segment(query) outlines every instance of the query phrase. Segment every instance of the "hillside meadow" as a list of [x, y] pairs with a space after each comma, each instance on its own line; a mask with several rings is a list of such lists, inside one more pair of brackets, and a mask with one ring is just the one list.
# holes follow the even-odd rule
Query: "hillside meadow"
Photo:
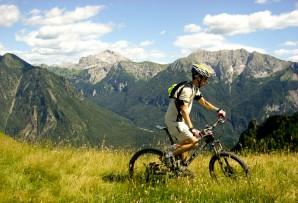
[[249, 165], [252, 176], [246, 181], [225, 180], [219, 183], [212, 180], [209, 175], [208, 166], [210, 156], [206, 154], [200, 156], [192, 164], [190, 168], [197, 177], [193, 179], [186, 178], [166, 179], [162, 182], [154, 183], [135, 182], [128, 179], [128, 162], [134, 151], [125, 151], [119, 150], [61, 147], [53, 147], [37, 145], [33, 145], [17, 142], [0, 133], [0, 202], [290, 202], [298, 202], [298, 158], [296, 153], [244, 154], [240, 155]]

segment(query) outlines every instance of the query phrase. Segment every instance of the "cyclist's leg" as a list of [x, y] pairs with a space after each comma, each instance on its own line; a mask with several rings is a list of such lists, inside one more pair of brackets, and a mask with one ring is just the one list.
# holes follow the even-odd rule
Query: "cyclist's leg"
[[195, 137], [193, 135], [189, 130], [189, 127], [183, 122], [178, 122], [177, 129], [179, 132], [179, 133], [175, 135], [178, 140], [179, 147], [175, 150], [174, 150], [173, 154], [176, 156], [184, 153], [190, 150], [196, 146], [198, 139]]
[[189, 177], [194, 177], [194, 175], [188, 168], [187, 170], [187, 165], [185, 164], [188, 156], [188, 151], [196, 146], [197, 142], [189, 138], [184, 140], [179, 143], [180, 146], [175, 150], [173, 151], [173, 155], [176, 157], [181, 155], [181, 160], [180, 164], [177, 165], [177, 171], [176, 171], [178, 176]]
[[178, 155], [182, 154], [182, 159], [185, 159], [187, 155], [187, 153], [185, 152], [187, 152], [195, 147], [197, 143], [197, 140], [192, 139], [188, 138], [184, 140], [183, 139], [180, 143], [179, 141], [179, 147], [173, 151], [174, 156], [178, 156]]
[[179, 147], [173, 151], [173, 155], [176, 157], [181, 155], [183, 160], [186, 158], [187, 154], [186, 152], [196, 146], [197, 142], [198, 139], [195, 137], [193, 135], [189, 130], [188, 126], [183, 122], [173, 122], [169, 123], [166, 123], [169, 131], [171, 135], [177, 139]]

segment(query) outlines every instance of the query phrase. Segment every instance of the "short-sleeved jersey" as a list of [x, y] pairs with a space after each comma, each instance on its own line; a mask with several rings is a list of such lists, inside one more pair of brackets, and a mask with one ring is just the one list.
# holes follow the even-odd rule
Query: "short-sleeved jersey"
[[[194, 99], [199, 100], [201, 97], [201, 91], [200, 93], [199, 88], [196, 87], [190, 83], [187, 84], [189, 85], [183, 85], [180, 87], [178, 89], [174, 95], [175, 98], [171, 98], [169, 104], [165, 117], [165, 121], [166, 123], [173, 122], [184, 121], [183, 118], [178, 118], [180, 113], [177, 108], [177, 99], [179, 102], [183, 102], [184, 104], [188, 104], [189, 109], [188, 107], [189, 112], [187, 113], [190, 113]], [[180, 95], [177, 95], [181, 88], [182, 88]], [[179, 98], [176, 97], [179, 96]]]

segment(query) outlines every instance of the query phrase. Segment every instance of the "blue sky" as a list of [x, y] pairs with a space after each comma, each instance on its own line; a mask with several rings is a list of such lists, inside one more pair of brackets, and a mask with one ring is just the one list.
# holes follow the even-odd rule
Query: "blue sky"
[[298, 61], [298, 0], [209, 0], [125, 0], [112, 0], [108, 1], [92, 0], [53, 0], [49, 1], [41, 0], [0, 0], [0, 55], [8, 52], [13, 53], [33, 64], [45, 63], [50, 64], [57, 64], [65, 62], [78, 62], [79, 58], [109, 49], [135, 61], [142, 61], [147, 60], [160, 63], [170, 63], [199, 49], [213, 51], [225, 49], [236, 49], [243, 48], [249, 51], [256, 51], [272, 55], [284, 60]]

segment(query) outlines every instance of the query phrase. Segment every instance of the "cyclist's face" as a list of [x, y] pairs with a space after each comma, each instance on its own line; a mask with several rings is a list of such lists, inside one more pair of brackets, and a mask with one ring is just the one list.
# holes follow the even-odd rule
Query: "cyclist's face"
[[207, 77], [203, 77], [201, 80], [201, 84], [203, 84], [204, 85], [208, 83], [208, 78]]
[[208, 78], [204, 77], [199, 77], [195, 79], [195, 84], [197, 87], [201, 87], [208, 83]]

